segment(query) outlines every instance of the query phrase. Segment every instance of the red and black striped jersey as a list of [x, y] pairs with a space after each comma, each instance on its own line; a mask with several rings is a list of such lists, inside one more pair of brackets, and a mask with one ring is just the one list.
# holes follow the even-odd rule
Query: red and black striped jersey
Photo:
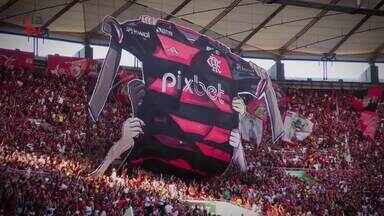
[[148, 166], [156, 166], [160, 163], [171, 169], [185, 173], [194, 173], [205, 176], [219, 174], [223, 172], [231, 161], [233, 147], [229, 145], [229, 138], [232, 129], [238, 128], [238, 114], [231, 109], [232, 100], [240, 92], [248, 92], [255, 95], [260, 79], [253, 71], [249, 63], [232, 53], [229, 48], [214, 40], [189, 29], [187, 29], [170, 22], [159, 20], [156, 25], [150, 25], [137, 20], [121, 23], [117, 30], [112, 30], [112, 35], [110, 47], [120, 51], [124, 49], [130, 52], [143, 62], [143, 77], [147, 91], [136, 115], [146, 123], [144, 130], [144, 135], [136, 145], [131, 155], [131, 162], [136, 163], [143, 163]]

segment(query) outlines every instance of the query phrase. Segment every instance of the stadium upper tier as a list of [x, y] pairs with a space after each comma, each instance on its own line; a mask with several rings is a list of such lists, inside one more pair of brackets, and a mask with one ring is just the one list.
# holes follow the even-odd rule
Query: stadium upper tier
[[110, 15], [117, 17], [120, 22], [131, 19], [135, 19], [141, 15], [147, 15], [171, 21], [200, 32], [220, 41], [245, 57], [292, 59], [333, 59], [351, 61], [368, 61], [383, 62], [384, 36], [384, 12], [382, 8], [384, 1], [319, 0], [306, 1], [300, 0], [261, 1], [251, 0], [169, 0], [165, 1], [143, 0], [116, 0], [110, 1], [88, 0], [0, 0], [0, 32], [6, 33], [25, 34], [25, 23], [31, 22], [31, 27], [39, 27], [46, 33], [44, 37], [102, 45], [106, 45], [110, 39], [100, 32], [100, 23], [105, 16]]

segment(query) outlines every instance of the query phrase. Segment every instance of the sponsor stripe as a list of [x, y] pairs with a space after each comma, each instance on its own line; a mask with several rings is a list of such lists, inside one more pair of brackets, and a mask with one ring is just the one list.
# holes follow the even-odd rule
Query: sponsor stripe
[[[162, 160], [170, 161], [180, 159], [187, 161], [194, 170], [198, 170], [206, 173], [210, 175], [214, 175], [221, 174], [225, 170], [229, 163], [228, 162], [204, 155], [199, 149], [196, 145], [196, 142], [191, 142], [195, 147], [194, 151], [185, 150], [185, 149], [176, 148], [161, 144], [157, 139], [152, 136], [146, 137], [140, 137], [131, 154], [130, 161], [140, 159], [151, 157], [152, 158], [158, 158]], [[147, 163], [153, 163], [156, 167], [156, 161]], [[205, 141], [201, 143], [207, 144]], [[232, 154], [229, 151], [228, 154]], [[206, 165], [209, 164], [209, 166]]]
[[203, 143], [198, 143], [195, 145], [197, 145], [203, 154], [209, 157], [213, 157], [213, 158], [227, 162], [229, 162], [231, 158], [231, 155], [226, 152], [215, 148]]
[[193, 58], [199, 51], [199, 49], [186, 45], [171, 38], [160, 34], [156, 34], [159, 39], [162, 47], [157, 47], [153, 55], [156, 57], [179, 63], [190, 66]]
[[204, 140], [209, 141], [215, 142], [218, 143], [224, 143], [228, 142], [230, 135], [230, 130], [225, 129], [214, 126], [210, 131], [204, 138]]
[[182, 141], [179, 139], [162, 134], [157, 134], [153, 136], [157, 139], [157, 141], [160, 143], [169, 147], [174, 148], [181, 149], [189, 151], [194, 151], [193, 147], [191, 143]]
[[159, 93], [151, 90], [147, 91], [145, 97], [149, 98], [148, 100], [144, 100], [140, 112], [142, 116], [156, 116], [160, 113], [164, 114], [169, 113], [201, 123], [231, 130], [238, 127], [238, 115], [235, 113], [231, 113], [223, 112], [216, 108], [210, 108], [198, 105], [191, 104], [185, 103], [180, 102], [179, 98], [175, 97], [170, 97], [166, 94]]
[[182, 130], [187, 133], [191, 133], [198, 134], [202, 136], [204, 136], [208, 134], [211, 128], [211, 126], [205, 124], [190, 120], [181, 117], [175, 116], [177, 115], [170, 114], [171, 118], [176, 122], [181, 129]]

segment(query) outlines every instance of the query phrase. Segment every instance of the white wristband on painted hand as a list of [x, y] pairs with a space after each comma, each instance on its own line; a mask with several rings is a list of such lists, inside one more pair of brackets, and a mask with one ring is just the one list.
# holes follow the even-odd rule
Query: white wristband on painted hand
[[238, 148], [241, 142], [240, 134], [238, 129], [233, 129], [231, 132], [229, 143], [229, 144], [235, 148]]

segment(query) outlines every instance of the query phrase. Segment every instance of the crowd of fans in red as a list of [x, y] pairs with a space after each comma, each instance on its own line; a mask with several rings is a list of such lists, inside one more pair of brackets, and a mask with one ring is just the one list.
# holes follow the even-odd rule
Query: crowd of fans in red
[[[88, 177], [88, 174], [95, 169], [113, 142], [119, 140], [122, 122], [128, 117], [128, 106], [110, 100], [106, 106], [101, 120], [95, 124], [89, 122], [86, 106], [90, 83], [90, 78], [74, 79], [41, 72], [0, 70], [0, 215], [121, 215], [131, 206], [135, 215], [208, 215], [205, 209], [201, 209], [184, 201], [190, 199], [228, 201], [261, 214], [274, 215], [384, 215], [384, 148], [383, 105], [379, 104], [378, 109], [380, 120], [374, 141], [363, 137], [357, 127], [359, 117], [349, 104], [350, 97], [355, 92], [336, 90], [309, 90], [287, 89], [285, 102], [280, 111], [292, 110], [311, 120], [314, 124], [313, 133], [303, 141], [291, 143], [282, 142], [271, 144], [269, 128], [265, 126], [262, 144], [245, 143], [249, 171], [243, 174], [227, 173], [222, 177], [210, 179], [184, 179], [177, 177], [152, 173], [139, 169], [124, 169], [117, 174], [113, 171], [99, 178]], [[304, 169], [310, 177], [306, 182], [288, 175], [285, 170]]]

